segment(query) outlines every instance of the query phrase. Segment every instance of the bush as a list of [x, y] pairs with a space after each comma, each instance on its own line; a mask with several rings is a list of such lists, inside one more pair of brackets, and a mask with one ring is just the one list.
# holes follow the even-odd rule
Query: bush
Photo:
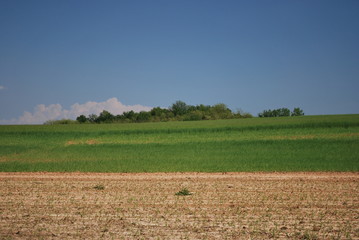
[[54, 125], [69, 124], [77, 124], [78, 122], [74, 120], [68, 119], [63, 119], [59, 120], [49, 120], [44, 123], [44, 125]]
[[236, 111], [237, 112], [233, 114], [234, 116], [234, 118], [252, 118], [253, 116], [253, 115], [247, 112], [245, 112], [240, 109]]
[[93, 187], [93, 188], [97, 190], [104, 190], [105, 189], [104, 185], [100, 184], [97, 185]]
[[190, 114], [185, 115], [184, 119], [182, 120], [187, 121], [194, 121], [203, 120], [204, 116], [202, 112], [198, 110], [195, 110], [195, 111], [188, 113]]
[[177, 196], [185, 196], [192, 195], [192, 192], [191, 194], [187, 188], [183, 188], [182, 190], [174, 194]]
[[224, 104], [220, 103], [213, 106], [210, 111], [211, 113], [211, 117], [214, 119], [228, 119], [233, 117], [232, 111]]
[[304, 111], [299, 108], [294, 108], [293, 112], [289, 112], [291, 111], [287, 108], [278, 108], [280, 109], [269, 110], [265, 110], [257, 115], [260, 117], [277, 117], [294, 116], [300, 116], [304, 115]]

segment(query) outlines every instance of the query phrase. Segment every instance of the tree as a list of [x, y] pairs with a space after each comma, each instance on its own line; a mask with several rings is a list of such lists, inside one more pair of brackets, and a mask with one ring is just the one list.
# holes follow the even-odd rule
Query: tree
[[90, 114], [88, 117], [88, 121], [92, 123], [96, 123], [97, 121], [98, 116], [95, 114]]
[[198, 110], [195, 110], [191, 112], [187, 114], [186, 114], [183, 120], [186, 121], [194, 121], [203, 120], [204, 116], [203, 112], [202, 112]]
[[299, 108], [295, 108], [291, 114], [290, 110], [287, 108], [280, 108], [278, 109], [270, 110], [265, 110], [261, 113], [258, 114], [259, 117], [276, 117], [293, 116], [300, 116], [304, 115], [303, 110], [302, 110]]
[[76, 119], [79, 123], [83, 123], [87, 122], [88, 118], [87, 120], [86, 116], [82, 115], [78, 116]]
[[98, 118], [97, 117], [97, 122], [101, 123], [102, 122], [106, 122], [108, 123], [113, 121], [114, 119], [114, 115], [113, 115], [109, 112], [105, 110], [103, 110], [100, 114]]
[[291, 114], [291, 116], [304, 116], [304, 113], [302, 109], [298, 108], [294, 108], [294, 109]]
[[151, 116], [150, 112], [142, 111], [137, 115], [136, 120], [138, 122], [148, 122], [150, 120]]
[[233, 115], [234, 118], [252, 118], [253, 116], [253, 115], [247, 112], [242, 111], [244, 110], [238, 109]]
[[289, 109], [287, 108], [282, 108], [278, 109], [278, 116], [282, 117], [285, 116], [290, 116], [290, 112], [291, 113]]
[[155, 116], [160, 117], [163, 111], [164, 110], [159, 107], [154, 107], [156, 108], [152, 108], [150, 112], [151, 116]]
[[[212, 106], [210, 105], [187, 105], [185, 102], [178, 100], [168, 108], [164, 109], [157, 107], [153, 108], [149, 111], [144, 111], [137, 113], [132, 110], [115, 116], [104, 109], [98, 116], [95, 114], [90, 114], [87, 118], [83, 115], [78, 116], [76, 119], [78, 123], [113, 123], [146, 122], [171, 121], [184, 121], [226, 119], [239, 118], [252, 117], [251, 114], [240, 111], [233, 113], [225, 104], [221, 103]], [[290, 115], [290, 111], [285, 108], [272, 110], [266, 110], [258, 115], [262, 117], [284, 116]]]
[[197, 105], [196, 108], [198, 110], [202, 112], [209, 112], [211, 108], [211, 106], [207, 105], [199, 104], [201, 105]]
[[134, 111], [132, 110], [128, 112], [123, 112], [122, 116], [123, 115], [125, 119], [127, 119], [131, 121], [135, 121], [136, 117], [136, 115]]
[[214, 105], [211, 109], [211, 115], [213, 119], [225, 119], [230, 118], [232, 117], [232, 113], [230, 109], [224, 104], [222, 103], [221, 103]]
[[180, 116], [186, 114], [188, 111], [189, 107], [185, 102], [181, 101], [176, 101], [170, 108], [170, 109], [174, 114], [176, 116]]

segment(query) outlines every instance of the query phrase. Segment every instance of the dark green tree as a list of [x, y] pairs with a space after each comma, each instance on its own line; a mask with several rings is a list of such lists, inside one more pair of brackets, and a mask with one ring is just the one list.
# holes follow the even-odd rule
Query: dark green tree
[[88, 117], [88, 121], [91, 123], [97, 123], [97, 118], [99, 117], [95, 114], [90, 114]]
[[79, 123], [83, 123], [87, 122], [88, 118], [87, 120], [86, 116], [82, 115], [78, 116], [76, 119]]
[[163, 111], [163, 109], [159, 107], [156, 107], [152, 109], [151, 110], [150, 112], [151, 116], [155, 116], [160, 117], [162, 115]]
[[112, 122], [114, 119], [116, 117], [109, 112], [105, 110], [103, 110], [100, 114], [98, 118], [97, 117], [97, 122], [102, 123], [106, 123], [104, 122], [108, 123]]
[[302, 110], [299, 108], [295, 108], [291, 114], [290, 110], [287, 108], [280, 108], [278, 109], [270, 110], [265, 110], [257, 115], [260, 117], [277, 117], [294, 116], [300, 116], [304, 115], [303, 110]]
[[303, 110], [299, 108], [294, 108], [294, 109], [291, 114], [291, 116], [303, 116], [304, 114]]
[[180, 116], [185, 115], [188, 111], [189, 107], [185, 102], [181, 101], [176, 101], [170, 108], [170, 109], [173, 113], [176, 116]]
[[122, 114], [125, 120], [126, 119], [130, 121], [133, 122], [136, 120], [136, 113], [132, 110], [127, 112], [123, 112], [123, 114]]
[[291, 113], [289, 109], [287, 108], [282, 108], [278, 109], [278, 116], [281, 117], [286, 116], [290, 116], [290, 112]]
[[148, 122], [150, 120], [151, 116], [150, 112], [142, 111], [138, 114], [137, 114], [136, 118], [136, 122]]

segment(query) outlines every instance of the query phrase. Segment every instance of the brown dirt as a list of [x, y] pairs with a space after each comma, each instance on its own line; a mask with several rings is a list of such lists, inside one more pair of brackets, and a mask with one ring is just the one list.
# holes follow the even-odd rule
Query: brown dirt
[[100, 144], [100, 142], [94, 139], [88, 139], [90, 140], [83, 141], [79, 141], [71, 140], [66, 142], [65, 145], [65, 146], [74, 145], [85, 144], [89, 145]]
[[[359, 239], [359, 173], [210, 173], [168, 173], [138, 174], [78, 173], [0, 173], [0, 239], [176, 239], [350, 239]], [[182, 188], [186, 188], [193, 194], [189, 196], [174, 196]]]

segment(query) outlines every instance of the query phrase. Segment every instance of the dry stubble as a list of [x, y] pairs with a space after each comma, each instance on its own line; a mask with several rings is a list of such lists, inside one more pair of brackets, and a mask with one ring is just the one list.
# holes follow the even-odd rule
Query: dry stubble
[[[150, 239], [265, 239], [269, 238], [296, 239], [359, 239], [359, 173], [229, 173], [225, 174], [191, 173], [118, 174], [96, 173], [0, 173], [0, 239]], [[175, 193], [186, 187], [193, 194], [189, 196], [175, 196]]]

